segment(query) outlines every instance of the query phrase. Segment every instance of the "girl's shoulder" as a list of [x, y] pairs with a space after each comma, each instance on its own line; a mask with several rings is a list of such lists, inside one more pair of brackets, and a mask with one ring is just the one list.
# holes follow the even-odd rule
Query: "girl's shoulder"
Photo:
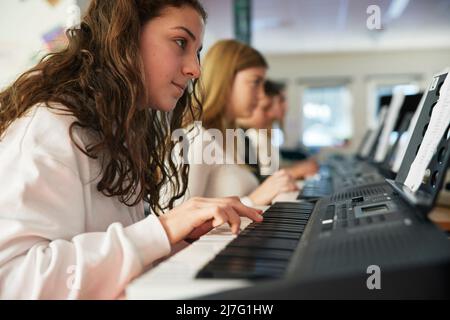
[[11, 152], [31, 156], [48, 156], [56, 159], [69, 160], [80, 155], [77, 145], [82, 148], [88, 144], [87, 137], [82, 131], [75, 128], [71, 131], [71, 126], [76, 120], [67, 107], [60, 104], [54, 104], [48, 105], [43, 103], [39, 103], [29, 108], [25, 115], [15, 121], [10, 125], [2, 138], [0, 145], [0, 151]]

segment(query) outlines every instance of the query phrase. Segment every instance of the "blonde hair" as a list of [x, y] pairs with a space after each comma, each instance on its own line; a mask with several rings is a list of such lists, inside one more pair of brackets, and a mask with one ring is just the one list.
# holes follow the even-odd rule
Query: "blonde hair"
[[202, 64], [202, 75], [200, 79], [203, 91], [199, 96], [201, 104], [203, 107], [203, 126], [207, 129], [213, 128], [218, 129], [225, 134], [225, 128], [234, 127], [236, 123], [227, 123], [225, 119], [225, 111], [231, 91], [235, 76], [238, 72], [248, 68], [259, 67], [267, 68], [268, 64], [260, 52], [246, 44], [235, 40], [222, 40], [213, 45], [208, 52]]

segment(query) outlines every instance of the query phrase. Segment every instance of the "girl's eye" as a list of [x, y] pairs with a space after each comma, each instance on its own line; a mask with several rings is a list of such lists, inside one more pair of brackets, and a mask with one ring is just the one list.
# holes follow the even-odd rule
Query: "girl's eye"
[[186, 40], [182, 39], [178, 39], [174, 41], [183, 49], [186, 47]]

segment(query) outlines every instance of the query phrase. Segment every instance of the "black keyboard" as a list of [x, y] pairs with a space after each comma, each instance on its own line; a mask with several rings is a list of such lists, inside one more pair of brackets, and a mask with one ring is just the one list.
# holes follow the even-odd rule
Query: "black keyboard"
[[279, 202], [270, 207], [264, 214], [264, 221], [260, 223], [253, 222], [222, 250], [217, 256], [198, 272], [197, 278], [254, 279], [282, 278], [285, 273], [288, 264], [297, 246], [314, 208], [313, 204], [306, 202], [301, 203], [287, 202]]
[[333, 193], [333, 189], [332, 180], [328, 178], [323, 179], [315, 180], [307, 180], [301, 191], [296, 199], [317, 199], [328, 196]]
[[315, 201], [321, 198], [328, 197], [336, 192], [351, 189], [357, 187], [361, 187], [378, 184], [386, 179], [377, 172], [370, 172], [363, 174], [358, 172], [354, 173], [349, 172], [349, 174], [341, 176], [335, 175], [332, 178], [328, 176], [321, 177], [317, 179], [306, 180], [303, 188], [296, 199], [304, 200]]

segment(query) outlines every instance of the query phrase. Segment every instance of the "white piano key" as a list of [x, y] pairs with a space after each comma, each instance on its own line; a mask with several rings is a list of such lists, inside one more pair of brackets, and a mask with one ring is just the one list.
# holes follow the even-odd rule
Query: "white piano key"
[[[225, 290], [249, 286], [251, 283], [245, 280], [195, 279], [197, 272], [211, 260], [236, 237], [231, 231], [229, 225], [226, 224], [212, 230], [195, 242], [167, 259], [161, 262], [156, 266], [143, 274], [128, 285], [126, 289], [126, 295], [127, 299], [188, 299]], [[243, 230], [253, 221], [245, 217], [241, 217], [241, 230]], [[258, 209], [266, 210], [269, 207], [262, 207]]]

